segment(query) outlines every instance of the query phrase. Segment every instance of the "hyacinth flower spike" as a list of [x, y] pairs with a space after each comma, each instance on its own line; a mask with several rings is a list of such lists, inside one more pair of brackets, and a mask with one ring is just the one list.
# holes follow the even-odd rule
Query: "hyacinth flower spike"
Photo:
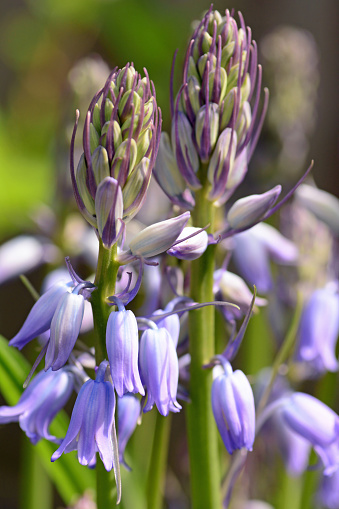
[[55, 442], [59, 442], [57, 438], [49, 433], [49, 426], [57, 413], [67, 402], [73, 389], [74, 381], [74, 377], [73, 373], [70, 369], [64, 368], [55, 373], [51, 370], [41, 372], [36, 376], [28, 387], [23, 393], [18, 402], [15, 406], [11, 407], [4, 406], [0, 407], [0, 424], [19, 421], [20, 427], [26, 434], [32, 443], [35, 444], [42, 438]]
[[54, 453], [51, 458], [52, 462], [57, 460], [62, 454], [77, 450], [79, 463], [83, 465], [93, 465], [97, 450], [107, 472], [114, 468], [117, 483], [118, 495], [118, 503], [120, 500], [120, 477], [117, 445], [114, 424], [115, 400], [114, 392], [112, 383], [106, 380], [106, 373], [108, 366], [108, 361], [103, 361], [98, 368], [95, 380], [90, 379], [85, 382], [80, 391], [76, 400], [71, 417], [70, 424], [67, 433], [60, 446]]
[[118, 298], [114, 298], [114, 302], [118, 307], [118, 311], [112, 311], [109, 316], [107, 324], [106, 335], [106, 345], [110, 368], [111, 375], [114, 387], [119, 397], [129, 392], [134, 393], [138, 392], [142, 395], [146, 395], [140, 379], [138, 365], [138, 356], [139, 342], [137, 321], [132, 311], [126, 310], [122, 303]]

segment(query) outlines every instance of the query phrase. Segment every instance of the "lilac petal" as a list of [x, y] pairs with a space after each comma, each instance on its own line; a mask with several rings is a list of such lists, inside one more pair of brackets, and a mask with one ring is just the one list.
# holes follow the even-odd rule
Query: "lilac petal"
[[52, 320], [51, 327], [51, 335], [49, 344], [47, 349], [45, 361], [45, 370], [51, 367], [54, 370], [58, 370], [66, 363], [78, 337], [82, 322], [84, 311], [84, 298], [81, 294], [71, 293], [67, 293], [61, 298]]
[[111, 177], [106, 177], [100, 184], [96, 192], [95, 203], [95, 207], [97, 219], [99, 235], [102, 237], [104, 245], [110, 247], [116, 242], [118, 235], [118, 220], [121, 220], [123, 216], [123, 200], [121, 188], [116, 180]]
[[107, 322], [106, 339], [106, 345], [110, 368], [113, 384], [120, 398], [127, 392], [140, 392], [143, 396], [145, 393], [141, 383], [138, 367], [138, 345], [139, 341], [138, 334], [138, 327], [136, 319], [132, 311], [128, 310], [119, 310], [110, 314]]
[[78, 448], [78, 459], [80, 464], [87, 465], [92, 461], [96, 451], [95, 435], [98, 427], [98, 423], [101, 425], [104, 419], [105, 407], [105, 388], [102, 383], [98, 383], [94, 381], [92, 383], [92, 389], [87, 402], [86, 411], [83, 418], [79, 435]]
[[100, 384], [101, 387], [102, 399], [99, 403], [99, 414], [97, 422], [97, 427], [95, 435], [95, 439], [98, 449], [100, 457], [107, 471], [109, 471], [113, 468], [114, 462], [114, 456], [112, 438], [112, 428], [114, 424], [115, 399], [113, 387], [110, 382], [105, 382]]
[[[208, 235], [205, 231], [198, 228], [190, 227], [185, 227], [178, 237], [177, 241], [174, 246], [167, 251], [167, 253], [180, 259], [188, 260], [192, 260], [196, 259], [202, 255], [206, 249], [208, 245]], [[197, 235], [190, 236], [195, 233]]]
[[327, 371], [336, 371], [338, 368], [338, 362], [335, 355], [336, 344], [339, 332], [339, 296], [335, 293], [334, 289], [325, 287], [325, 288], [317, 290], [312, 294], [303, 311], [300, 323], [299, 336], [300, 340], [297, 348], [296, 357], [297, 361], [303, 361], [310, 362], [315, 369], [319, 372]]
[[92, 380], [87, 380], [81, 389], [76, 400], [72, 413], [71, 417], [70, 424], [65, 437], [62, 442], [60, 446], [53, 454], [51, 460], [52, 462], [58, 459], [66, 449], [73, 441], [77, 436], [80, 430], [84, 418], [87, 413], [88, 409], [88, 402], [92, 392], [94, 381]]
[[273, 282], [271, 273], [270, 262], [267, 251], [264, 245], [255, 235], [250, 229], [248, 231], [238, 234], [233, 237], [235, 247], [232, 252], [234, 262], [241, 276], [244, 277], [248, 284], [256, 286], [259, 292], [264, 294], [273, 289]]
[[284, 236], [272, 226], [265, 223], [261, 223], [256, 225], [250, 230], [264, 245], [269, 253], [276, 262], [284, 264], [292, 264], [297, 262], [298, 256], [298, 250], [295, 244]]
[[130, 394], [125, 394], [123, 397], [118, 399], [118, 428], [119, 450], [119, 460], [128, 470], [129, 468], [125, 461], [124, 456], [125, 449], [129, 439], [134, 431], [138, 421], [141, 409], [140, 401], [135, 397]]
[[273, 206], [281, 192], [281, 186], [277, 185], [265, 193], [247, 196], [236, 201], [230, 209], [227, 215], [227, 220], [232, 229], [237, 229], [246, 228], [251, 225], [256, 223], [261, 220], [267, 211]]
[[24, 347], [27, 343], [50, 328], [51, 322], [56, 309], [63, 295], [69, 291], [70, 283], [66, 283], [65, 281], [61, 281], [52, 287], [45, 293], [44, 293], [34, 305], [19, 332], [10, 340], [9, 345], [14, 346], [20, 349]]

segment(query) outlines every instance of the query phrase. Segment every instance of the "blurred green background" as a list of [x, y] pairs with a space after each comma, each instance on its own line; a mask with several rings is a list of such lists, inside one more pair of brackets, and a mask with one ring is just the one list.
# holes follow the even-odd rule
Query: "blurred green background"
[[[79, 105], [69, 85], [69, 72], [81, 58], [97, 54], [112, 68], [116, 65], [122, 67], [131, 60], [140, 73], [145, 66], [156, 87], [158, 103], [162, 110], [165, 130], [169, 130], [169, 83], [171, 63], [175, 48], [179, 49], [175, 77], [178, 84], [192, 21], [200, 17], [209, 4], [201, 0], [0, 0], [0, 243], [19, 233], [34, 230], [31, 216], [38, 203], [50, 205], [56, 211], [62, 211], [63, 202], [69, 200], [69, 194], [61, 192], [68, 177], [68, 148], [75, 109]], [[317, 185], [339, 196], [339, 105], [338, 96], [339, 74], [339, 1], [335, 0], [238, 0], [230, 4], [220, 1], [214, 2], [214, 8], [224, 11], [226, 7], [242, 11], [247, 25], [251, 26], [254, 38], [258, 43], [277, 26], [286, 24], [310, 31], [318, 47], [320, 79], [317, 98], [314, 130], [309, 142], [310, 147], [308, 159], [315, 159], [314, 177]], [[3, 426], [0, 431], [1, 464], [0, 473], [0, 490], [6, 485], [6, 509], [15, 509], [18, 498], [18, 445], [14, 446], [13, 439], [19, 442], [21, 435], [17, 425], [12, 425], [9, 432]], [[3, 287], [0, 291], [0, 319], [3, 331], [9, 335], [17, 331], [18, 325], [4, 320], [10, 306], [24, 316], [33, 303], [29, 302], [22, 307], [16, 292], [24, 292], [19, 284]], [[38, 287], [42, 275], [33, 275], [33, 281]]]

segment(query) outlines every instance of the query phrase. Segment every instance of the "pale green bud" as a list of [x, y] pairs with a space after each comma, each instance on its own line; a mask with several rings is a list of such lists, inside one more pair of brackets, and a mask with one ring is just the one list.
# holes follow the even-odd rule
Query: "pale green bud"
[[[124, 159], [129, 142], [129, 140], [124, 140], [119, 146], [116, 152], [112, 162], [112, 167], [114, 167], [114, 175], [115, 179], [118, 176], [121, 164], [123, 159]], [[131, 139], [130, 144], [129, 173], [134, 167], [136, 162], [137, 156], [137, 145], [134, 139]]]
[[[118, 122], [114, 120], [113, 125], [113, 142], [115, 150], [117, 150], [118, 146], [122, 143], [122, 136], [121, 129]], [[106, 122], [103, 127], [102, 130], [102, 145], [106, 145], [106, 134], [107, 134], [110, 123], [111, 122]]]
[[131, 115], [131, 111], [132, 103], [134, 106], [134, 110], [135, 114], [138, 114], [140, 110], [140, 106], [141, 100], [140, 96], [135, 92], [133, 92], [133, 97], [130, 108], [129, 107], [128, 111], [124, 111], [125, 106], [130, 97], [130, 96], [132, 92], [128, 91], [122, 96], [122, 97], [119, 103], [119, 105], [118, 109], [121, 120], [123, 122]]
[[230, 209], [227, 215], [227, 221], [232, 229], [242, 229], [254, 224], [262, 219], [267, 211], [273, 206], [281, 192], [281, 186], [277, 185], [266, 193], [251, 195], [240, 199], [235, 202]]
[[96, 149], [99, 143], [99, 139], [100, 139], [99, 135], [93, 124], [91, 122], [90, 127], [90, 147], [91, 153]]
[[[225, 70], [226, 69], [221, 68], [219, 69], [220, 79], [220, 87], [221, 87], [219, 104], [222, 104], [221, 103], [224, 98], [226, 94], [227, 86], [227, 74]], [[209, 100], [211, 101], [212, 97], [214, 81], [215, 79], [215, 70], [209, 73]]]
[[123, 194], [124, 212], [125, 210], [123, 220], [127, 221], [131, 220], [138, 211], [140, 207], [140, 201], [145, 197], [145, 192], [141, 193], [143, 185], [149, 174], [148, 170], [149, 166], [149, 158], [143, 158], [140, 162], [135, 168], [129, 177], [123, 189], [122, 196]]
[[96, 184], [99, 185], [102, 180], [106, 177], [110, 176], [110, 170], [108, 156], [106, 149], [100, 146], [93, 152], [92, 161], [92, 166]]
[[188, 87], [187, 89], [192, 108], [195, 114], [197, 114], [200, 108], [200, 104], [199, 95], [200, 89], [199, 82], [197, 78], [191, 75], [188, 79]]
[[[212, 155], [208, 168], [208, 179], [213, 186], [214, 181], [218, 178], [223, 168], [224, 163], [227, 157], [230, 149], [229, 178], [231, 174], [235, 156], [237, 144], [237, 137], [235, 131], [232, 138], [232, 130], [230, 128], [226, 128], [220, 135], [218, 139], [216, 147]], [[233, 143], [231, 145], [231, 138]]]
[[95, 209], [94, 200], [91, 195], [88, 189], [87, 184], [87, 169], [84, 154], [82, 154], [77, 167], [76, 172], [76, 182], [78, 187], [78, 191], [81, 198], [86, 208], [90, 214], [95, 215]]
[[230, 59], [233, 54], [235, 46], [235, 41], [231, 41], [222, 48], [221, 59], [221, 65], [224, 69], [227, 66]]
[[232, 89], [226, 96], [223, 102], [223, 110], [220, 123], [220, 129], [221, 131], [225, 129], [229, 123], [230, 122], [233, 111], [236, 92], [236, 90]]
[[[208, 152], [205, 157], [209, 157], [209, 155], [214, 148], [216, 141], [218, 137], [219, 129], [219, 117], [218, 106], [213, 103], [209, 105], [209, 121], [210, 135], [209, 146], [206, 152]], [[195, 131], [195, 135], [196, 139], [200, 152], [202, 148], [202, 144], [207, 141], [203, 139], [203, 134], [205, 119], [206, 106], [202, 106], [199, 111], [196, 118]]]

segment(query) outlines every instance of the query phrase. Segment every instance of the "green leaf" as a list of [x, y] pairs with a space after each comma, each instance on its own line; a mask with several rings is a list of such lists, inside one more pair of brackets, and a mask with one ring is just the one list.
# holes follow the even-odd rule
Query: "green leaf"
[[[95, 485], [95, 475], [94, 471], [80, 465], [73, 453], [64, 455], [54, 463], [51, 463], [51, 457], [57, 446], [45, 440], [41, 440], [36, 447], [37, 452], [46, 471], [52, 481], [66, 504], [71, 503], [74, 499], [83, 494], [85, 490], [94, 489]], [[30, 365], [17, 349], [9, 347], [6, 339], [0, 336], [0, 390], [8, 404], [12, 405], [16, 404], [22, 392], [22, 385], [30, 369]], [[50, 427], [51, 433], [59, 437], [65, 436], [69, 423], [69, 419], [66, 413], [62, 411], [56, 416]]]

